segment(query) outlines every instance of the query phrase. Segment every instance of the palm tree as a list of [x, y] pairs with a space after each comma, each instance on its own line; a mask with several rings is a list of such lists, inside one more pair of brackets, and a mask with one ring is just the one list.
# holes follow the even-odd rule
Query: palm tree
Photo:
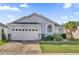
[[76, 23], [73, 21], [69, 21], [69, 22], [64, 24], [64, 28], [66, 33], [66, 38], [69, 39], [73, 39], [73, 32], [75, 32], [77, 28]]

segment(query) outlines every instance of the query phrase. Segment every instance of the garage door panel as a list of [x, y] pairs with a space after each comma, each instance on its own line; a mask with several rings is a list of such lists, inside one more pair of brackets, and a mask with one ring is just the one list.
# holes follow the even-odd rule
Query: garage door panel
[[13, 31], [11, 34], [12, 41], [13, 40], [34, 40], [38, 39], [38, 32], [36, 31]]

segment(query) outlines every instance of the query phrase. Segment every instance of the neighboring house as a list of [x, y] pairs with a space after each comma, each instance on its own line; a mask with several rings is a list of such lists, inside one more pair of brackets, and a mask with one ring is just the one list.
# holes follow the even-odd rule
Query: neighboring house
[[73, 34], [74, 38], [79, 38], [79, 22], [77, 22], [76, 21], [77, 29]]
[[0, 40], [2, 40], [2, 30], [3, 30], [7, 40], [8, 38], [8, 27], [5, 25], [1, 23], [0, 24]]
[[63, 29], [62, 26], [57, 23], [56, 23], [45, 17], [41, 15], [34, 13], [28, 16], [25, 16], [17, 20], [16, 20], [13, 22], [7, 24], [9, 28], [9, 33], [11, 36], [11, 40], [38, 40], [45, 36], [50, 35], [52, 35], [56, 33], [63, 33]]

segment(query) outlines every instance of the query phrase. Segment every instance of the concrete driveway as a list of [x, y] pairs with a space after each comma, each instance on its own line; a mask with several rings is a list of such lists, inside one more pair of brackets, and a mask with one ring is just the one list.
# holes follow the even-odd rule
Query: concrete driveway
[[22, 43], [23, 42], [19, 43], [21, 42], [9, 42], [1, 46], [0, 47], [0, 54], [37, 54], [41, 53], [41, 51], [40, 47], [38, 43], [30, 43], [26, 42]]

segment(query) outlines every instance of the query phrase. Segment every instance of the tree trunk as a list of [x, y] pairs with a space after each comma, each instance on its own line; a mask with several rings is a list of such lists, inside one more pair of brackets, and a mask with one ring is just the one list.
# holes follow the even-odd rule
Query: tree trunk
[[73, 39], [73, 35], [71, 30], [67, 31], [66, 32], [66, 37], [68, 40], [72, 40]]
[[72, 29], [71, 31], [70, 29], [70, 39], [73, 39]]
[[66, 37], [69, 41], [70, 37], [70, 34], [67, 30], [66, 32]]

